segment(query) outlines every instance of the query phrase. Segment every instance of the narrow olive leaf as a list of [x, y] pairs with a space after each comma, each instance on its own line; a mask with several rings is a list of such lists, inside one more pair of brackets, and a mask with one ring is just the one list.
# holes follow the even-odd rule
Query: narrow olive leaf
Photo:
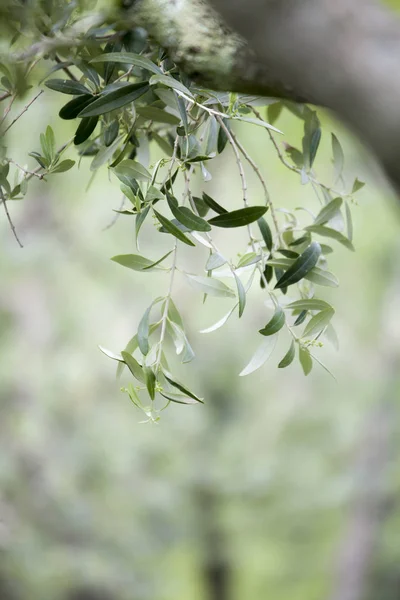
[[241, 317], [244, 311], [246, 303], [246, 292], [244, 287], [240, 279], [236, 273], [234, 271], [234, 275], [236, 283], [238, 293], [239, 305], [239, 318]]
[[173, 89], [179, 93], [179, 92], [184, 94], [190, 98], [194, 98], [190, 90], [179, 81], [170, 76], [162, 74], [162, 75], [156, 74], [158, 75], [154, 75], [150, 78], [149, 85], [156, 85], [158, 82], [168, 87]]
[[292, 259], [276, 257], [277, 258], [269, 259], [267, 262], [268, 265], [275, 268], [287, 269], [291, 267], [294, 263], [294, 260]]
[[323, 255], [327, 255], [333, 253], [333, 251], [332, 247], [322, 243], [320, 244], [321, 248], [321, 251]]
[[273, 277], [273, 269], [270, 265], [266, 265], [262, 277], [260, 277], [260, 285], [263, 290], [266, 286], [266, 283], [269, 284]]
[[336, 331], [330, 322], [328, 326], [325, 330], [323, 335], [331, 344], [336, 351], [340, 350], [339, 349], [339, 340]]
[[217, 253], [211, 253], [209, 257], [205, 266], [206, 271], [211, 271], [220, 267], [227, 263], [227, 259], [224, 258], [221, 254]]
[[295, 342], [292, 340], [290, 347], [288, 351], [278, 365], [278, 368], [285, 368], [289, 366], [293, 361], [295, 357]]
[[245, 226], [256, 221], [267, 211], [267, 207], [259, 206], [249, 207], [221, 214], [208, 220], [211, 225], [223, 228], [233, 228]]
[[200, 330], [200, 333], [210, 333], [217, 330], [223, 326], [228, 320], [233, 313], [237, 305], [236, 304], [233, 308], [218, 321], [214, 324], [206, 329]]
[[259, 228], [267, 249], [271, 252], [273, 247], [273, 239], [271, 230], [267, 222], [264, 218], [260, 218], [257, 222]]
[[261, 260], [261, 255], [257, 254], [254, 252], [250, 252], [240, 257], [240, 258], [237, 264], [237, 269], [254, 264], [255, 264]]
[[163, 373], [167, 381], [174, 387], [184, 394], [197, 401], [197, 402], [204, 403], [204, 400], [196, 395], [192, 392], [185, 386], [174, 378], [169, 372], [164, 369], [163, 368]]
[[145, 69], [156, 74], [162, 74], [162, 70], [149, 59], [141, 55], [135, 53], [123, 52], [118, 52], [114, 53], [108, 53], [102, 54], [90, 60], [91, 63], [109, 62], [132, 65], [140, 68]]
[[139, 324], [137, 334], [138, 338], [138, 342], [139, 348], [143, 355], [146, 356], [150, 349], [149, 342], [148, 337], [149, 339], [149, 324], [150, 326], [149, 319], [151, 310], [153, 306], [153, 302], [146, 310]]
[[150, 120], [155, 122], [176, 125], [180, 124], [180, 119], [176, 116], [162, 109], [152, 106], [142, 106], [140, 107], [136, 107], [136, 113], [140, 116], [147, 120]]
[[309, 243], [310, 241], [310, 235], [308, 234], [309, 235], [304, 235], [290, 243], [289, 246], [295, 246], [300, 245], [304, 243]]
[[51, 168], [51, 173], [63, 173], [69, 170], [75, 165], [75, 161], [70, 159], [67, 159], [57, 164], [56, 166]]
[[144, 366], [143, 369], [145, 380], [146, 387], [148, 392], [151, 399], [152, 400], [154, 400], [155, 396], [156, 377], [154, 372], [153, 371], [150, 367]]
[[197, 290], [209, 295], [219, 297], [230, 297], [234, 298], [235, 294], [231, 288], [230, 288], [220, 280], [209, 277], [205, 277], [187, 274], [188, 280], [192, 287]]
[[211, 230], [211, 226], [209, 225], [207, 221], [196, 215], [187, 207], [179, 206], [174, 202], [173, 202], [171, 197], [168, 193], [167, 198], [169, 207], [172, 213], [178, 221], [184, 225], [190, 230], [201, 231], [205, 232]]
[[306, 376], [311, 372], [313, 365], [312, 357], [311, 356], [309, 350], [301, 346], [299, 346], [299, 358], [303, 371]]
[[324, 330], [329, 323], [333, 316], [335, 312], [333, 308], [328, 308], [321, 311], [312, 317], [306, 327], [303, 333], [303, 337], [312, 337], [317, 334]]
[[172, 250], [168, 252], [163, 256], [159, 259], [153, 262], [149, 265], [143, 268], [144, 271], [152, 269], [158, 265], [166, 259], [173, 251]]
[[169, 253], [156, 262], [139, 255], [134, 254], [118, 255], [111, 258], [111, 260], [125, 267], [132, 269], [136, 271], [142, 271], [150, 269], [154, 267], [168, 256]]
[[170, 392], [160, 392], [161, 396], [172, 402], [187, 405], [191, 405], [196, 404], [199, 402], [198, 401], [191, 398], [190, 397], [179, 394], [174, 394]]
[[332, 145], [333, 158], [335, 173], [334, 178], [336, 182], [342, 174], [344, 166], [344, 154], [340, 143], [337, 137], [332, 132], [332, 139], [331, 137]]
[[252, 373], [258, 369], [268, 360], [272, 353], [275, 347], [278, 338], [278, 334], [274, 334], [276, 335], [269, 336], [264, 339], [247, 365], [241, 372], [238, 376], [244, 376], [248, 375]]
[[84, 108], [89, 106], [96, 99], [94, 95], [84, 94], [86, 95], [81, 95], [73, 99], [63, 106], [59, 113], [60, 118], [67, 120], [71, 120], [76, 118]]
[[113, 168], [113, 171], [121, 182], [127, 185], [132, 184], [132, 180], [142, 180], [144, 181], [151, 180], [151, 175], [147, 169], [142, 165], [138, 162], [130, 159], [126, 159]]
[[312, 225], [304, 228], [311, 232], [322, 236], [327, 237], [334, 239], [340, 243], [348, 249], [354, 252], [354, 247], [351, 241], [338, 231], [334, 229], [325, 226], [317, 225]]
[[232, 120], [236, 120], [248, 123], [255, 125], [260, 126], [273, 131], [277, 133], [282, 134], [283, 132], [265, 121], [264, 121], [260, 119], [243, 117], [239, 117], [235, 116], [237, 117], [231, 117]]
[[149, 90], [149, 86], [147, 82], [137, 82], [139, 83], [128, 84], [115, 89], [108, 93], [104, 93], [88, 106], [81, 111], [78, 116], [81, 118], [101, 115], [112, 111], [122, 107], [132, 102], [144, 94]]
[[278, 252], [284, 256], [284, 257], [292, 259], [296, 259], [299, 257], [299, 253], [294, 251], [282, 248], [281, 248], [277, 250], [279, 251]]
[[353, 224], [351, 210], [348, 202], [345, 202], [346, 223], [347, 229], [347, 236], [350, 241], [352, 241], [353, 237]]
[[360, 181], [358, 178], [356, 178], [353, 185], [352, 189], [352, 193], [354, 194], [365, 186], [365, 182]]
[[330, 272], [317, 267], [314, 267], [304, 278], [316, 284], [328, 287], [334, 287], [332, 288], [338, 287], [339, 283], [338, 279]]
[[301, 254], [278, 281], [275, 288], [283, 288], [293, 284], [303, 279], [316, 264], [321, 253], [321, 249], [319, 244], [313, 241], [308, 248]]
[[139, 233], [144, 222], [150, 210], [150, 205], [146, 207], [136, 216], [135, 229], [136, 246], [139, 250]]
[[220, 214], [224, 214], [228, 213], [228, 211], [220, 205], [207, 194], [203, 191], [202, 198], [202, 199], [206, 205], [217, 213]]
[[106, 129], [105, 128], [104, 135], [104, 142], [106, 147], [109, 147], [115, 141], [118, 136], [119, 130], [119, 123], [118, 119], [114, 119]]
[[279, 117], [281, 113], [283, 106], [281, 102], [275, 102], [267, 106], [267, 114], [268, 122], [273, 125]]
[[196, 246], [177, 226], [157, 211], [153, 208], [154, 213], [159, 221], [166, 231], [174, 236], [179, 240], [190, 246]]
[[284, 326], [285, 320], [285, 314], [282, 308], [278, 305], [275, 309], [274, 315], [263, 329], [259, 330], [259, 333], [264, 336], [270, 336], [276, 334]]
[[142, 367], [130, 353], [122, 350], [121, 355], [124, 362], [128, 367], [133, 376], [140, 382], [144, 383], [145, 379]]
[[193, 196], [193, 201], [196, 207], [199, 216], [204, 218], [207, 214], [210, 208], [205, 202], [202, 198]]
[[307, 316], [308, 312], [307, 310], [302, 310], [304, 311], [301, 311], [294, 323], [294, 326], [298, 326], [302, 324], [305, 320]]
[[315, 310], [319, 311], [321, 310], [332, 309], [330, 304], [323, 300], [313, 298], [311, 299], [303, 299], [295, 301], [291, 303], [287, 304], [285, 308], [289, 309], [298, 310]]
[[99, 345], [100, 346], [98, 346], [102, 353], [106, 355], [107, 357], [117, 361], [120, 362], [124, 362], [124, 360], [121, 354], [114, 353], [111, 351]]
[[[277, 282], [282, 278], [284, 274], [284, 270], [278, 267], [275, 267], [275, 275]], [[289, 287], [285, 286], [281, 288], [280, 288], [283, 294], [286, 295], [287, 293], [288, 288]]]
[[317, 153], [321, 138], [322, 133], [320, 127], [319, 127], [312, 133], [310, 141], [309, 157], [310, 161], [310, 168], [312, 167]]
[[99, 117], [95, 116], [97, 117], [93, 117], [82, 119], [76, 131], [74, 139], [74, 145], [80, 145], [88, 139], [95, 129], [97, 125]]
[[343, 202], [342, 198], [339, 197], [332, 200], [326, 205], [320, 211], [314, 221], [314, 225], [322, 225], [327, 222], [335, 216], [338, 212]]
[[183, 331], [184, 329], [184, 325], [183, 320], [178, 309], [172, 299], [172, 298], [169, 299], [168, 308], [168, 317], [171, 322], [176, 323]]
[[85, 95], [90, 94], [90, 90], [89, 90], [82, 84], [77, 81], [71, 80], [53, 79], [45, 82], [46, 87], [55, 91], [70, 95], [78, 96], [79, 95]]

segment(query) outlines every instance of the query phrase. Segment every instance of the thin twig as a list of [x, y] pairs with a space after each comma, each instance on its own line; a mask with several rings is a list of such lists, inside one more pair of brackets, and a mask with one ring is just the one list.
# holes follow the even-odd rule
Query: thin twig
[[[78, 81], [78, 79], [70, 70], [67, 66], [63, 66], [62, 69], [68, 76], [71, 80], [76, 81]], [[57, 54], [55, 54], [55, 60], [57, 63], [58, 64], [62, 64], [63, 61], [59, 58]]]
[[[12, 159], [7, 159], [8, 161], [9, 162], [13, 164], [25, 174], [26, 175], [31, 177], [29, 178], [36, 177], [40, 180], [43, 180], [45, 176], [45, 173], [40, 173], [36, 171], [30, 171], [26, 169], [20, 165], [15, 161]], [[38, 170], [41, 170], [42, 166], [41, 168], [40, 166]], [[28, 177], [24, 178], [28, 180]]]
[[43, 92], [43, 90], [40, 90], [40, 91], [23, 109], [14, 119], [10, 124], [4, 131], [2, 135], [6, 135], [5, 134], [19, 119], [30, 107], [41, 95]]
[[0, 185], [0, 196], [6, 215], [8, 221], [11, 229], [16, 240], [21, 249], [23, 246], [17, 234], [15, 227], [13, 223], [6, 203], [6, 199], [4, 195], [2, 187]]
[[240, 142], [235, 134], [231, 130], [231, 134], [238, 148], [244, 157], [251, 166], [256, 174], [264, 190], [265, 195], [267, 204], [269, 206], [271, 213], [271, 218], [272, 218], [280, 245], [282, 246], [281, 234], [274, 206], [272, 202], [270, 194], [267, 187], [264, 179], [257, 165]]

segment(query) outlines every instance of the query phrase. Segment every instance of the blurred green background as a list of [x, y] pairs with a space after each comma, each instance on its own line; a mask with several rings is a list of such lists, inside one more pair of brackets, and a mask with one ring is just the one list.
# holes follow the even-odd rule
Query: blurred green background
[[[400, 303], [398, 261], [399, 215], [394, 200], [366, 152], [330, 115], [320, 112], [324, 132], [316, 166], [321, 181], [332, 181], [330, 132], [335, 131], [344, 146], [348, 182], [356, 176], [368, 183], [354, 208], [356, 254], [339, 247], [329, 264], [342, 283], [337, 290], [323, 289], [323, 296], [336, 307], [335, 325], [340, 339], [339, 353], [326, 344], [319, 355], [337, 377], [337, 383], [317, 366], [306, 379], [297, 364], [281, 372], [276, 367], [285, 350], [285, 340], [264, 368], [246, 378], [237, 377], [258, 344], [257, 330], [265, 319], [262, 291], [254, 291], [243, 319], [232, 318], [224, 328], [206, 336], [197, 332], [222, 317], [227, 306], [221, 299], [205, 303], [179, 278], [173, 296], [185, 319], [197, 360], [181, 368], [180, 377], [207, 400], [205, 406], [169, 406], [158, 425], [139, 424], [143, 416], [118, 389], [122, 383], [115, 380], [115, 365], [98, 351], [98, 343], [119, 352], [133, 334], [146, 306], [169, 285], [165, 275], [132, 273], [109, 260], [112, 255], [134, 252], [133, 220], [122, 216], [113, 227], [104, 231], [120, 201], [119, 187], [102, 173], [85, 193], [90, 176], [88, 164], [45, 182], [33, 181], [27, 199], [9, 207], [25, 249], [18, 248], [3, 214], [0, 222], [2, 246], [0, 308], [0, 600], [191, 600], [265, 600], [395, 600], [400, 598], [400, 511], [398, 505], [400, 477], [398, 417], [400, 336], [395, 338]], [[235, 131], [262, 168], [276, 206], [318, 208], [313, 192], [280, 164], [264, 130], [243, 125]], [[25, 165], [28, 151], [37, 150], [39, 136], [50, 120], [60, 144], [72, 136], [74, 125], [59, 122], [53, 93], [49, 92], [13, 127], [7, 140], [9, 154]], [[229, 147], [212, 170], [214, 179], [203, 188], [228, 207], [240, 201], [240, 182]], [[302, 125], [286, 111], [277, 122], [289, 143], [298, 144]], [[142, 253], [156, 259], [164, 248], [149, 223], [143, 232]], [[251, 201], [257, 204], [261, 191], [249, 171]], [[208, 251], [196, 250], [195, 265], [201, 269]], [[224, 243], [236, 253], [235, 236], [223, 235]]]

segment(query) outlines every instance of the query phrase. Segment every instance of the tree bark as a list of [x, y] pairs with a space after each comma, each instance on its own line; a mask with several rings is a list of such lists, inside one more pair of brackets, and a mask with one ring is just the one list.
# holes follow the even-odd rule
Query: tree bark
[[[130, 7], [124, 18], [147, 29], [151, 36], [171, 53], [172, 57], [190, 77], [201, 84], [213, 89], [242, 92], [312, 103], [330, 108], [363, 139], [374, 152], [396, 189], [400, 192], [400, 170], [397, 165], [400, 151], [400, 19], [376, 0], [232, 0], [157, 0], [124, 0]], [[221, 13], [222, 19], [217, 16], [211, 5]]]

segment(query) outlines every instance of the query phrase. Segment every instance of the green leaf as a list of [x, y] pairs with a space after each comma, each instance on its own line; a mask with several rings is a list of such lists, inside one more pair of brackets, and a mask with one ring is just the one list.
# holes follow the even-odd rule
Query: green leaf
[[227, 261], [221, 254], [217, 253], [214, 253], [210, 255], [205, 267], [207, 271], [211, 271], [220, 267], [227, 263]]
[[162, 74], [162, 70], [149, 59], [145, 57], [138, 54], [126, 52], [118, 52], [114, 53], [108, 53], [102, 54], [94, 58], [89, 62], [93, 63], [108, 62], [125, 64], [132, 65], [140, 68], [145, 69], [156, 74]]
[[167, 231], [178, 239], [186, 244], [192, 246], [196, 245], [172, 222], [154, 209], [154, 213], [161, 224]]
[[273, 103], [268, 105], [267, 110], [267, 117], [268, 121], [270, 124], [274, 124], [279, 117], [281, 113], [283, 106], [281, 102], [275, 102]]
[[314, 299], [303, 299], [295, 301], [291, 303], [287, 304], [285, 308], [295, 310], [315, 310], [319, 311], [333, 308], [324, 300], [318, 299], [312, 298]]
[[312, 357], [311, 356], [309, 350], [301, 346], [299, 346], [299, 358], [303, 371], [306, 376], [311, 372], [313, 365]]
[[214, 324], [206, 329], [200, 330], [200, 333], [210, 333], [222, 327], [228, 320], [234, 311], [237, 305], [235, 305], [232, 309], [219, 320]]
[[352, 241], [353, 237], [353, 224], [351, 210], [348, 202], [345, 202], [346, 221], [347, 229], [347, 236], [350, 241]]
[[321, 132], [321, 128], [317, 128], [313, 133], [311, 137], [310, 144], [310, 151], [309, 149], [310, 157], [310, 168], [312, 167], [315, 159], [320, 142], [322, 133]]
[[278, 365], [278, 368], [285, 368], [290, 365], [293, 361], [295, 357], [295, 342], [292, 340], [290, 347], [288, 351]]
[[67, 120], [71, 120], [76, 118], [84, 108], [90, 106], [88, 105], [95, 101], [95, 96], [87, 94], [85, 95], [81, 95], [73, 99], [63, 106], [59, 113], [60, 118]]
[[178, 206], [176, 202], [173, 201], [171, 196], [167, 193], [167, 199], [169, 207], [172, 213], [179, 222], [184, 225], [190, 230], [207, 232], [206, 231], [211, 231], [211, 227], [208, 222], [194, 214], [189, 208], [182, 206]]
[[328, 287], [338, 287], [339, 283], [337, 278], [330, 272], [317, 267], [314, 267], [304, 278], [316, 284]]
[[143, 268], [143, 272], [144, 271], [152, 269], [158, 265], [166, 259], [173, 251], [172, 250], [168, 252], [159, 259], [153, 262], [149, 265]]
[[121, 354], [114, 353], [107, 349], [99, 345], [100, 346], [98, 346], [102, 353], [106, 355], [107, 357], [119, 362], [124, 362], [124, 360]]
[[331, 142], [332, 140], [332, 146], [333, 158], [335, 173], [334, 180], [337, 181], [341, 176], [343, 171], [344, 165], [344, 154], [340, 143], [337, 137], [332, 132]]
[[221, 214], [226, 214], [229, 212], [228, 211], [212, 199], [209, 195], [204, 192], [203, 191], [202, 198], [203, 200], [206, 205], [217, 213], [223, 215]]
[[150, 367], [144, 366], [143, 369], [145, 380], [146, 387], [150, 396], [151, 400], [154, 400], [155, 396], [156, 377], [154, 372]]
[[302, 324], [305, 320], [307, 317], [308, 311], [306, 310], [302, 310], [304, 311], [301, 311], [294, 323], [294, 326], [298, 326]]
[[142, 256], [134, 254], [118, 255], [111, 258], [111, 260], [125, 267], [132, 269], [136, 271], [145, 271], [153, 268], [160, 262], [166, 258], [170, 253], [170, 252], [157, 261], [155, 262]]
[[205, 277], [187, 274], [187, 277], [192, 287], [197, 290], [212, 296], [223, 297], [230, 297], [234, 298], [235, 294], [231, 288], [230, 288], [220, 280], [209, 277]]
[[78, 115], [80, 118], [98, 116], [112, 111], [122, 107], [132, 102], [141, 96], [149, 90], [148, 82], [137, 82], [139, 83], [127, 84], [122, 86], [107, 93], [103, 94], [96, 99], [88, 106], [84, 108]]
[[348, 249], [354, 252], [354, 247], [351, 241], [338, 231], [334, 229], [324, 226], [316, 225], [312, 225], [305, 228], [307, 230], [311, 232], [322, 236], [327, 237], [334, 239], [340, 243]]
[[204, 218], [207, 214], [209, 210], [209, 208], [202, 198], [193, 196], [193, 201], [196, 207], [199, 216]]
[[198, 404], [198, 401], [191, 398], [190, 397], [179, 394], [175, 394], [170, 392], [160, 392], [161, 396], [172, 402], [186, 405]]
[[275, 288], [284, 288], [303, 279], [316, 264], [321, 253], [321, 249], [319, 244], [313, 241], [308, 248], [294, 262], [279, 280], [275, 286]]
[[80, 95], [87, 95], [91, 92], [82, 84], [76, 81], [72, 80], [53, 79], [45, 82], [45, 84], [48, 88], [65, 94], [77, 96]]
[[233, 273], [235, 278], [238, 293], [239, 305], [239, 319], [242, 315], [246, 304], [246, 292], [244, 287], [240, 279], [235, 272]]
[[353, 185], [352, 189], [352, 193], [354, 194], [365, 186], [365, 182], [360, 181], [358, 178], [356, 178]]
[[254, 264], [255, 264], [261, 260], [261, 255], [257, 254], [254, 252], [249, 252], [242, 256], [239, 260], [237, 264], [237, 269]]
[[314, 226], [321, 225], [327, 222], [335, 216], [338, 212], [343, 202], [342, 198], [339, 197], [332, 200], [325, 206], [321, 210], [318, 214], [314, 221]]
[[139, 348], [143, 355], [146, 356], [150, 349], [148, 338], [149, 336], [149, 321], [150, 313], [153, 305], [152, 303], [145, 312], [139, 324], [137, 335], [138, 337], [138, 342]]
[[233, 228], [245, 226], [256, 221], [267, 211], [267, 207], [259, 206], [248, 207], [219, 215], [208, 220], [211, 225], [224, 228]]
[[121, 353], [124, 362], [128, 367], [133, 376], [140, 382], [144, 383], [145, 379], [143, 371], [141, 365], [133, 357], [129, 352], [123, 351]]
[[260, 218], [257, 222], [259, 228], [264, 241], [268, 250], [271, 252], [273, 247], [273, 239], [271, 230], [267, 222], [264, 218]]
[[75, 165], [75, 161], [74, 160], [66, 159], [51, 169], [51, 173], [61, 173], [65, 172], [69, 170]]
[[93, 117], [82, 119], [76, 131], [74, 139], [74, 145], [80, 145], [88, 139], [95, 129], [97, 125], [99, 117], [95, 116], [97, 117]]
[[284, 326], [285, 322], [285, 314], [282, 308], [278, 305], [275, 309], [274, 315], [263, 329], [259, 330], [259, 333], [264, 336], [270, 336], [276, 334]]
[[187, 396], [193, 399], [198, 402], [203, 403], [204, 403], [204, 400], [192, 392], [185, 386], [173, 377], [170, 373], [163, 369], [163, 373], [167, 381], [174, 387]]
[[312, 317], [304, 330], [303, 337], [312, 337], [317, 334], [321, 332], [329, 323], [333, 316], [335, 312], [333, 308], [328, 308], [321, 311]]
[[165, 111], [165, 110], [152, 106], [141, 106], [136, 108], [136, 113], [145, 119], [160, 123], [163, 123], [173, 125], [177, 125], [180, 123], [180, 119], [174, 115]]
[[148, 205], [136, 216], [135, 229], [136, 245], [139, 250], [139, 233], [142, 226], [150, 210], [150, 205]]
[[258, 369], [268, 360], [272, 353], [275, 347], [278, 338], [278, 334], [274, 334], [276, 335], [269, 336], [264, 339], [249, 362], [239, 375], [244, 376], [248, 375], [252, 373]]
[[129, 159], [123, 161], [113, 168], [113, 171], [116, 175], [120, 181], [128, 185], [134, 180], [151, 180], [151, 175], [143, 165], [136, 161]]
[[153, 75], [150, 79], [149, 84], [154, 85], [160, 83], [179, 92], [183, 93], [190, 98], [193, 99], [194, 97], [190, 90], [179, 81], [169, 76], [162, 74], [163, 75], [156, 74], [158, 75]]

